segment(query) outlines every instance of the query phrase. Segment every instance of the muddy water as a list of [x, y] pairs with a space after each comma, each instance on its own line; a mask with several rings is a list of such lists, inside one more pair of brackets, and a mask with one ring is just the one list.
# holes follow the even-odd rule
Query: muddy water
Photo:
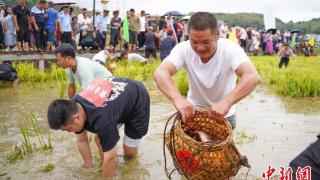
[[[252, 167], [249, 173], [248, 179], [260, 179], [263, 171], [267, 170], [269, 164], [275, 167], [279, 174], [280, 166], [287, 167], [289, 162], [310, 143], [316, 140], [316, 135], [319, 131], [320, 123], [319, 115], [320, 99], [316, 98], [310, 98], [296, 99], [279, 97], [271, 93], [264, 87], [259, 87], [254, 93], [238, 104], [237, 114], [238, 122], [234, 137], [241, 152], [248, 157]], [[32, 157], [9, 164], [4, 161], [12, 146], [19, 143], [21, 135], [17, 125], [17, 120], [25, 118], [27, 114], [34, 112], [39, 118], [40, 124], [45, 134], [48, 129], [46, 122], [46, 109], [50, 101], [58, 97], [59, 93], [54, 85], [38, 86], [24, 85], [15, 90], [8, 87], [1, 87], [0, 92], [0, 175], [0, 179], [98, 179], [101, 172], [99, 159], [96, 147], [92, 144], [92, 148], [94, 160], [94, 167], [90, 169], [82, 169], [82, 162], [76, 147], [75, 135], [54, 130], [53, 135], [53, 152], [38, 152]], [[144, 139], [140, 147], [140, 155], [136, 159], [126, 160], [123, 155], [121, 142], [118, 147], [118, 156], [117, 179], [165, 179], [164, 164], [162, 151], [163, 131], [166, 120], [174, 112], [174, 108], [164, 96], [153, 85], [147, 84], [152, 100], [150, 126], [148, 134]], [[45, 166], [50, 163], [56, 166], [51, 172], [45, 173], [40, 171], [41, 167]], [[238, 175], [234, 179], [244, 179], [247, 168], [242, 168]], [[173, 179], [181, 179], [177, 174]], [[172, 164], [169, 160], [169, 167], [172, 168]]]

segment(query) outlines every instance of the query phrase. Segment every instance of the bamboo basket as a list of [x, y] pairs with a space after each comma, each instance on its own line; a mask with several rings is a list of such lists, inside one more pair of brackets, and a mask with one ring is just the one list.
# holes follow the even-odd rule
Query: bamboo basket
[[[168, 121], [164, 133], [164, 141], [163, 148], [165, 159], [165, 168], [167, 176], [170, 180], [174, 171], [177, 171], [188, 179], [197, 180], [223, 180], [236, 175], [242, 165], [251, 168], [246, 157], [241, 155], [235, 146], [232, 137], [232, 129], [229, 123], [222, 118], [210, 118], [207, 111], [197, 110], [194, 119], [182, 123], [180, 114], [176, 113]], [[172, 157], [175, 169], [170, 172], [167, 168], [165, 146], [168, 148]], [[203, 131], [204, 132], [212, 137], [212, 142], [201, 142], [196, 132]], [[175, 119], [169, 132], [167, 133], [168, 124], [173, 119]]]

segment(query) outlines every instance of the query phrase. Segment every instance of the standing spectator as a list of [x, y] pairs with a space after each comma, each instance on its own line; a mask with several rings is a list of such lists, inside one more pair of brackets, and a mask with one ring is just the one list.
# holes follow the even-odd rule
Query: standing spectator
[[4, 3], [0, 1], [0, 21], [4, 18], [5, 14], [5, 5], [4, 7], [5, 4]]
[[18, 0], [18, 4], [17, 6], [13, 8], [13, 12], [14, 16], [13, 17], [16, 30], [17, 34], [17, 41], [18, 50], [20, 51], [25, 50], [23, 51], [27, 51], [29, 50], [28, 45], [30, 39], [30, 35], [29, 31], [31, 28], [31, 24], [29, 20], [29, 16], [30, 12], [28, 8], [27, 8], [25, 4], [25, 0]]
[[32, 7], [30, 15], [32, 20], [31, 21], [31, 22], [33, 26], [33, 31], [35, 36], [36, 44], [36, 48], [39, 50], [44, 50], [45, 46], [46, 46], [44, 32], [45, 34], [45, 19], [47, 16], [47, 14], [45, 14], [46, 1], [44, 0], [40, 0], [36, 6]]
[[82, 33], [84, 29], [85, 31], [88, 27], [88, 24], [91, 24], [92, 22], [91, 18], [89, 17], [88, 12], [84, 12], [83, 14], [83, 18], [78, 18], [78, 23], [80, 27], [81, 31], [80, 32], [79, 45], [82, 41]]
[[105, 49], [107, 37], [108, 24], [110, 23], [109, 16], [109, 10], [104, 10], [103, 13], [99, 19], [98, 24], [98, 28], [97, 28], [101, 38], [101, 42], [100, 47], [102, 50]]
[[153, 56], [154, 59], [158, 58], [156, 56], [156, 42], [155, 44], [156, 37], [154, 32], [153, 31], [152, 25], [148, 27], [148, 32], [146, 34], [145, 45], [144, 43], [145, 47], [145, 57], [149, 59], [150, 55], [154, 55]]
[[5, 48], [4, 45], [4, 32], [6, 31], [5, 28], [4, 24], [0, 19], [0, 49], [4, 49]]
[[187, 31], [188, 27], [188, 20], [184, 20], [182, 21], [183, 29], [183, 40], [185, 41], [189, 40], [188, 29]]
[[245, 47], [246, 52], [251, 53], [253, 52], [253, 42], [252, 35], [253, 37], [252, 33], [252, 29], [253, 28], [249, 27], [247, 29], [247, 36], [246, 49]]
[[72, 34], [71, 21], [71, 17], [69, 13], [69, 7], [64, 5], [63, 10], [59, 15], [60, 29], [60, 30], [62, 34], [61, 38], [61, 42], [63, 43], [72, 44]]
[[4, 43], [6, 47], [6, 51], [11, 50], [9, 51], [13, 50], [14, 47], [16, 43], [16, 30], [14, 24], [13, 17], [13, 13], [11, 7], [7, 7], [4, 19], [4, 24], [6, 31], [4, 35]]
[[85, 49], [90, 48], [90, 50], [97, 50], [98, 48], [98, 43], [97, 45], [96, 40], [97, 36], [95, 31], [94, 28], [93, 24], [89, 24], [88, 26], [89, 27], [84, 30], [82, 30], [82, 39], [81, 46], [83, 50], [87, 50]]
[[171, 13], [169, 13], [166, 19], [166, 24], [167, 26], [173, 24], [174, 22], [174, 20]]
[[55, 39], [55, 34], [58, 22], [58, 12], [54, 9], [54, 5], [53, 2], [49, 1], [48, 4], [49, 8], [47, 10], [47, 18], [45, 22], [45, 29], [47, 36], [47, 51], [53, 51]]
[[227, 36], [229, 32], [229, 29], [227, 23], [222, 23], [222, 25], [220, 27], [220, 38], [229, 38]]
[[160, 30], [167, 27], [167, 23], [166, 22], [165, 16], [161, 16], [159, 20], [159, 28]]
[[257, 31], [255, 27], [252, 31], [252, 39], [253, 49], [253, 53], [256, 57], [258, 55], [260, 43], [260, 35], [258, 31]]
[[159, 33], [160, 41], [163, 41], [167, 36], [167, 28], [164, 26], [160, 31]]
[[183, 31], [183, 27], [182, 24], [181, 24], [179, 19], [174, 19], [174, 23], [173, 25], [177, 39], [177, 40], [179, 44], [182, 36]]
[[129, 36], [129, 51], [133, 51], [137, 49], [136, 48], [138, 32], [140, 32], [140, 20], [138, 16], [136, 14], [135, 16], [135, 11], [134, 9], [130, 9], [130, 18], [128, 20]]
[[79, 14], [77, 18], [79, 22], [80, 20], [82, 23], [83, 19], [83, 14], [88, 12], [86, 8], [82, 8], [84, 9], [81, 9], [81, 13]]
[[281, 58], [279, 64], [279, 68], [281, 69], [284, 64], [286, 68], [287, 67], [289, 63], [289, 60], [292, 55], [292, 57], [296, 56], [294, 55], [292, 50], [289, 46], [289, 44], [285, 44], [287, 43], [283, 44], [279, 52], [278, 51], [278, 56], [279, 54]]
[[169, 55], [176, 44], [177, 43], [173, 40], [172, 35], [173, 37], [173, 31], [171, 30], [170, 29], [167, 33], [167, 37], [161, 42], [160, 51], [160, 58], [162, 62], [168, 55]]
[[113, 17], [112, 17], [110, 22], [111, 26], [111, 28], [110, 35], [111, 33], [110, 42], [111, 47], [112, 45], [113, 50], [115, 50], [117, 45], [118, 45], [119, 41], [119, 35], [121, 34], [119, 34], [121, 23], [121, 18], [117, 17], [119, 16], [119, 11], [117, 10], [113, 12]]
[[241, 26], [240, 31], [240, 45], [244, 50], [246, 48], [247, 38], [247, 31], [243, 28]]
[[140, 32], [138, 36], [139, 44], [139, 48], [141, 49], [143, 47], [145, 39], [146, 27], [146, 19], [145, 12], [146, 11], [142, 10], [140, 16], [139, 15], [140, 23]]
[[77, 16], [75, 16], [73, 17], [72, 18], [71, 26], [72, 30], [72, 41], [71, 45], [75, 48], [73, 49], [77, 49], [76, 41], [77, 37], [77, 36], [80, 32], [80, 27], [78, 23], [78, 19]]

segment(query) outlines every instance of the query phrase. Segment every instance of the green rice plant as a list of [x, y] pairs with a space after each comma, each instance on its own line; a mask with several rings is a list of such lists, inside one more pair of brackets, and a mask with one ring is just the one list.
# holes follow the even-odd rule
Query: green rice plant
[[31, 113], [28, 118], [28, 119], [32, 126], [33, 130], [33, 131], [36, 135], [38, 140], [38, 144], [39, 143], [42, 150], [47, 150], [52, 149], [51, 139], [50, 132], [49, 133], [47, 142], [45, 142], [42, 134], [41, 129], [39, 125], [38, 120], [35, 114], [33, 113]]
[[121, 170], [123, 176], [124, 175], [125, 175], [129, 173], [133, 168], [137, 166], [138, 161], [138, 157], [134, 157], [129, 159], [128, 160], [123, 166]]
[[41, 173], [42, 172], [45, 172], [46, 173], [51, 171], [54, 170], [55, 166], [54, 164], [49, 164], [51, 163], [47, 164], [47, 165], [40, 168]]
[[[6, 158], [6, 162], [12, 163], [18, 160], [23, 159], [30, 156], [35, 152], [39, 150], [40, 150], [44, 151], [53, 149], [50, 131], [49, 132], [47, 141], [44, 140], [42, 132], [37, 119], [34, 113], [33, 113], [27, 117], [28, 121], [18, 120], [18, 123], [19, 129], [22, 135], [22, 141], [21, 145], [17, 145], [13, 147], [12, 151], [10, 152]], [[39, 147], [37, 147], [36, 143], [32, 143], [30, 139], [31, 133], [35, 133], [36, 136], [38, 141]], [[29, 130], [28, 124], [31, 124], [32, 131]]]
[[314, 57], [307, 57], [299, 56], [294, 58], [290, 60], [288, 68], [279, 69], [278, 65], [280, 58], [275, 56], [262, 56], [260, 57], [251, 57], [254, 64], [262, 78], [262, 82], [267, 84], [278, 93], [285, 96], [294, 97], [311, 97], [320, 96], [320, 58], [316, 56]]
[[20, 120], [18, 120], [18, 124], [20, 131], [22, 134], [22, 143], [20, 146], [16, 145], [12, 150], [8, 156], [6, 157], [6, 161], [10, 163], [12, 163], [20, 159], [23, 159], [29, 156], [34, 152], [35, 146], [35, 145], [31, 143], [30, 138], [30, 133], [28, 128], [25, 122]]
[[179, 91], [181, 95], [186, 96], [189, 89], [188, 82], [187, 74], [186, 74], [185, 70], [180, 70], [176, 75], [174, 79], [175, 81], [176, 86]]

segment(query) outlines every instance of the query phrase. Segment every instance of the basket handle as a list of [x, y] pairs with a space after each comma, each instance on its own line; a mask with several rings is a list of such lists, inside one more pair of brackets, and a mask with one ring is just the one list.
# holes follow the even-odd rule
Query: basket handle
[[178, 118], [177, 118], [180, 114], [181, 113], [177, 112], [175, 113], [171, 116], [169, 118], [166, 123], [163, 135], [163, 151], [165, 166], [165, 170], [167, 177], [171, 180], [172, 178], [171, 179], [172, 173], [176, 170], [178, 169], [175, 169], [170, 172], [169, 173], [169, 169], [167, 167], [167, 162], [166, 149], [165, 145], [166, 147], [166, 135], [167, 129], [169, 125], [169, 122], [172, 120], [174, 120], [173, 125], [172, 123], [171, 130], [174, 128], [172, 128], [176, 122]]

